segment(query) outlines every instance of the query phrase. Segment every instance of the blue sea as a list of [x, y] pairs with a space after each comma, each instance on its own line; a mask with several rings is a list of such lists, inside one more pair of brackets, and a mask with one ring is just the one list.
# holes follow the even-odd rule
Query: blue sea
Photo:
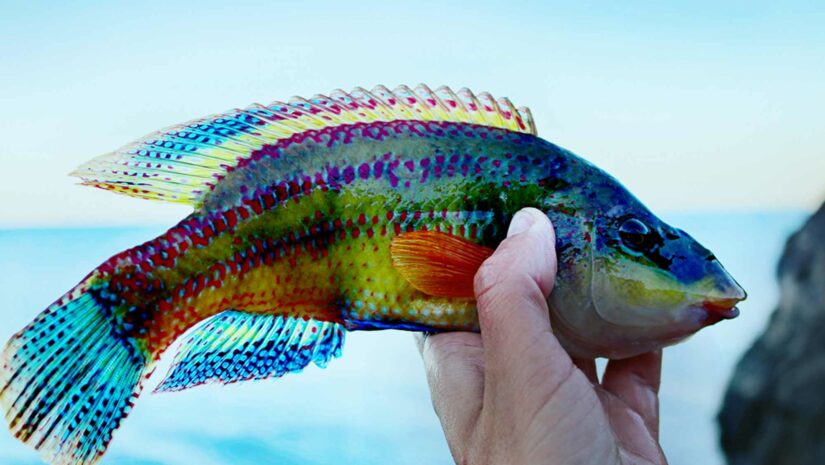
[[[323, 464], [451, 464], [450, 454], [431, 406], [420, 360], [410, 335], [402, 332], [349, 333], [343, 356], [322, 370], [315, 367], [277, 380], [242, 383], [230, 386], [206, 386], [175, 394], [149, 394], [171, 358], [168, 353], [127, 421], [118, 432], [103, 463], [114, 465], [196, 464], [200, 465]], [[749, 299], [741, 305], [741, 316], [734, 321], [723, 322], [666, 351], [661, 392], [661, 442], [672, 465], [722, 465], [715, 417], [734, 365], [766, 325], [778, 298], [775, 267], [787, 236], [801, 225], [806, 215], [800, 212], [777, 213], [687, 214], [665, 215], [665, 219], [689, 232], [711, 249], [749, 292]], [[78, 229], [0, 230], [0, 342], [7, 339], [99, 263], [115, 253], [159, 234], [162, 228]], [[36, 455], [0, 427], [0, 464], [40, 464]]]

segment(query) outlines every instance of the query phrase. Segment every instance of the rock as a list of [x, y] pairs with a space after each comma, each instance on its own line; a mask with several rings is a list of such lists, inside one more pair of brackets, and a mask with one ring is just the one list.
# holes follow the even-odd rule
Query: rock
[[825, 465], [825, 203], [789, 240], [779, 264], [780, 301], [765, 331], [739, 362], [735, 370], [718, 417], [721, 431], [721, 445], [730, 465]]

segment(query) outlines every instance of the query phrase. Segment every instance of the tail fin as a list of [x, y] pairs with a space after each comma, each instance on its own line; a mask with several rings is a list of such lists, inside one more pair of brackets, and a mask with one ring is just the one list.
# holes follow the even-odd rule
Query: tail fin
[[[92, 464], [100, 458], [111, 439], [113, 432], [128, 413], [141, 388], [142, 381], [149, 370], [148, 357], [135, 345], [116, 333], [110, 305], [100, 297], [95, 285], [81, 284], [43, 312], [30, 324], [11, 338], [0, 356], [0, 402], [10, 429], [17, 438], [38, 450], [46, 461], [57, 464]], [[83, 283], [95, 283], [91, 277]]]

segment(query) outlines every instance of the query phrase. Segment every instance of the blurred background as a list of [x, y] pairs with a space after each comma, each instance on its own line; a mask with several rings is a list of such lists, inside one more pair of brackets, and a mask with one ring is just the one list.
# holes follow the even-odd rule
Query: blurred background
[[[617, 177], [665, 220], [690, 232], [711, 249], [749, 292], [738, 319], [723, 323], [666, 352], [662, 389], [662, 444], [671, 464], [724, 464], [717, 414], [728, 397], [725, 447], [732, 464], [773, 463], [741, 441], [741, 424], [758, 425], [761, 417], [750, 405], [786, 395], [766, 391], [767, 382], [728, 386], [738, 361], [763, 331], [780, 321], [785, 335], [799, 318], [781, 318], [788, 292], [825, 288], [825, 274], [797, 273], [785, 267], [798, 285], [780, 288], [775, 271], [786, 240], [825, 199], [825, 118], [821, 117], [825, 96], [825, 7], [819, 2], [552, 2], [548, 1], [470, 2], [216, 2], [0, 2], [0, 159], [4, 174], [0, 189], [0, 338], [4, 341], [108, 256], [159, 234], [189, 212], [187, 207], [144, 201], [77, 186], [66, 174], [79, 164], [162, 127], [247, 104], [362, 86], [423, 83], [486, 90], [532, 108], [540, 136], [580, 154]], [[430, 403], [420, 362], [409, 333], [349, 334], [343, 357], [328, 366], [278, 380], [219, 387], [203, 387], [176, 394], [145, 395], [115, 439], [103, 463], [128, 465], [169, 464], [452, 463]], [[1, 430], [0, 464], [39, 464], [35, 454]], [[796, 255], [819, 257], [816, 235], [809, 232]], [[741, 365], [734, 379], [757, 379], [761, 364]], [[825, 381], [824, 368], [798, 382], [809, 387]], [[813, 433], [799, 443], [815, 445], [825, 440]], [[763, 448], [780, 447], [784, 440], [763, 440]], [[817, 411], [802, 399], [795, 411]], [[795, 349], [801, 358], [815, 360], [804, 347]], [[824, 318], [804, 317], [810, 327]], [[780, 422], [767, 429], [790, 431]]]

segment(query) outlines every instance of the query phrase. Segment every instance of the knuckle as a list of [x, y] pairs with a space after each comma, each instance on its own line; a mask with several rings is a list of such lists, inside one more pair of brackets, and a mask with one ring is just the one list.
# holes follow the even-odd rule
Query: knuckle
[[503, 279], [504, 275], [501, 264], [497, 260], [489, 259], [483, 263], [477, 272], [474, 278], [474, 288], [477, 298], [480, 298], [500, 283]]

